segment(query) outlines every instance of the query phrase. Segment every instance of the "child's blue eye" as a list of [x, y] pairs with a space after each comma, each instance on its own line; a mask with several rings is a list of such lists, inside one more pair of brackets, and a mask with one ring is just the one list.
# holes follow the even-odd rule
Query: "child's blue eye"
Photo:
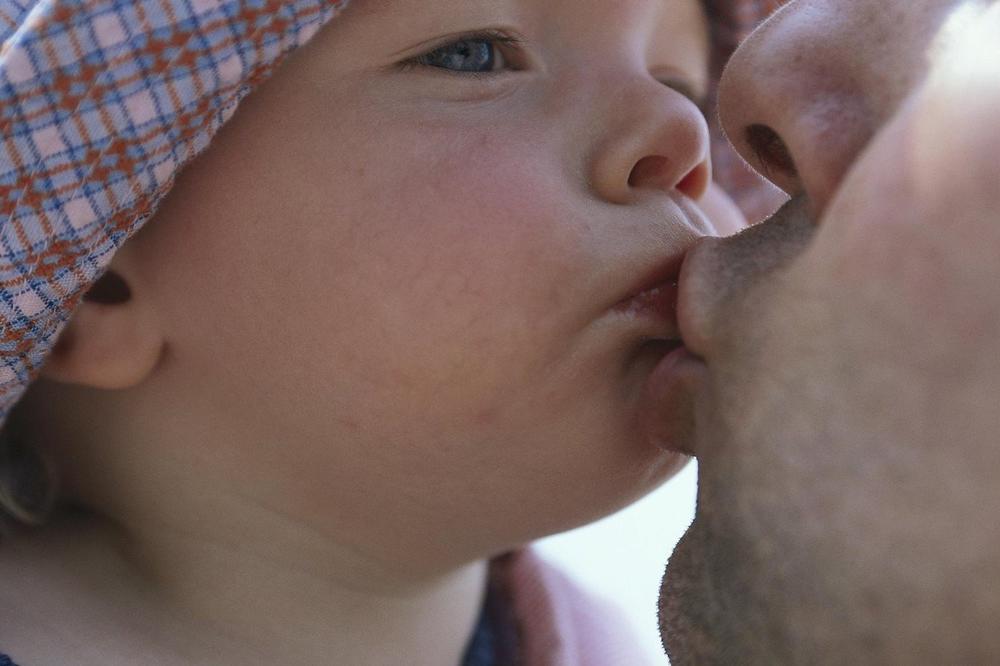
[[495, 42], [488, 39], [468, 38], [453, 42], [416, 58], [416, 62], [423, 65], [459, 72], [491, 72], [504, 68], [504, 59]]
[[460, 36], [452, 41], [421, 55], [400, 63], [404, 70], [414, 67], [428, 67], [460, 74], [479, 75], [511, 70], [519, 70], [523, 68], [522, 41], [500, 30], [486, 30]]

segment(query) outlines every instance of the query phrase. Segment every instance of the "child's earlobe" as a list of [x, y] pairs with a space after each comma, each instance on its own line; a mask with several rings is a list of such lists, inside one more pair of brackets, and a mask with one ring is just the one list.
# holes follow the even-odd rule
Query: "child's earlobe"
[[85, 294], [61, 333], [40, 372], [40, 376], [58, 382], [109, 389], [127, 388], [143, 381], [157, 365], [165, 343], [155, 317], [148, 304], [134, 297], [127, 280], [116, 272], [109, 270]]

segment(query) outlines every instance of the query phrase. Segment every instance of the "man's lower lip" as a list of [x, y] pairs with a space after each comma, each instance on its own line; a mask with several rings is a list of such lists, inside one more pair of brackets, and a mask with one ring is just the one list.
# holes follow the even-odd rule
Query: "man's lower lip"
[[702, 359], [694, 355], [683, 345], [668, 352], [651, 371], [644, 388], [643, 405], [640, 419], [647, 439], [658, 447], [691, 455], [696, 455], [693, 449], [694, 401], [696, 387], [703, 381], [707, 367]]

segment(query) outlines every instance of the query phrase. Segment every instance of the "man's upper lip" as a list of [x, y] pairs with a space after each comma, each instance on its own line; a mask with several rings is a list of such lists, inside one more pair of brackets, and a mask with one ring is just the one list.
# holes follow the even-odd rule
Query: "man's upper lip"
[[[717, 266], [725, 264], [727, 255], [731, 266], [734, 255], [734, 244], [742, 244], [742, 252], [746, 252], [751, 235], [757, 239], [760, 261], [781, 261], [782, 257], [801, 250], [802, 244], [789, 244], [791, 236], [786, 235], [780, 247], [770, 243], [766, 234], [773, 234], [784, 225], [806, 222], [800, 217], [808, 214], [809, 200], [804, 194], [793, 197], [766, 220], [727, 238], [703, 237], [687, 248], [680, 270], [676, 309], [677, 323], [681, 337], [688, 352], [703, 359], [707, 359], [715, 337], [722, 331], [713, 330], [713, 319], [722, 305], [719, 301], [720, 294], [732, 294], [726, 286], [733, 287], [728, 281], [740, 279], [744, 288], [748, 281], [760, 277], [761, 268], [718, 271]], [[758, 243], [767, 242], [767, 247]]]
[[690, 247], [686, 253], [679, 268], [678, 289], [676, 305], [676, 320], [680, 336], [689, 352], [703, 358], [705, 347], [704, 341], [698, 334], [701, 328], [696, 325], [700, 301], [697, 297], [697, 289], [692, 279], [697, 270], [696, 265], [696, 256], [701, 252], [698, 248], [718, 242], [716, 238], [703, 238]]

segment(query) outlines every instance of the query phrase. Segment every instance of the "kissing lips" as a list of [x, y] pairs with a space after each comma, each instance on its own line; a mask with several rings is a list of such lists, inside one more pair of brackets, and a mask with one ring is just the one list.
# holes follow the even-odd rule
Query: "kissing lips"
[[640, 414], [640, 426], [650, 443], [667, 450], [680, 452], [689, 455], [695, 455], [695, 398], [697, 390], [706, 380], [707, 367], [704, 361], [693, 353], [685, 344], [684, 333], [691, 328], [677, 318], [678, 314], [682, 319], [687, 314], [684, 301], [690, 299], [690, 285], [683, 283], [691, 271], [689, 251], [680, 272], [680, 289], [675, 284], [671, 295], [674, 300], [672, 318], [677, 332], [678, 346], [667, 353], [653, 369], [646, 381]]

